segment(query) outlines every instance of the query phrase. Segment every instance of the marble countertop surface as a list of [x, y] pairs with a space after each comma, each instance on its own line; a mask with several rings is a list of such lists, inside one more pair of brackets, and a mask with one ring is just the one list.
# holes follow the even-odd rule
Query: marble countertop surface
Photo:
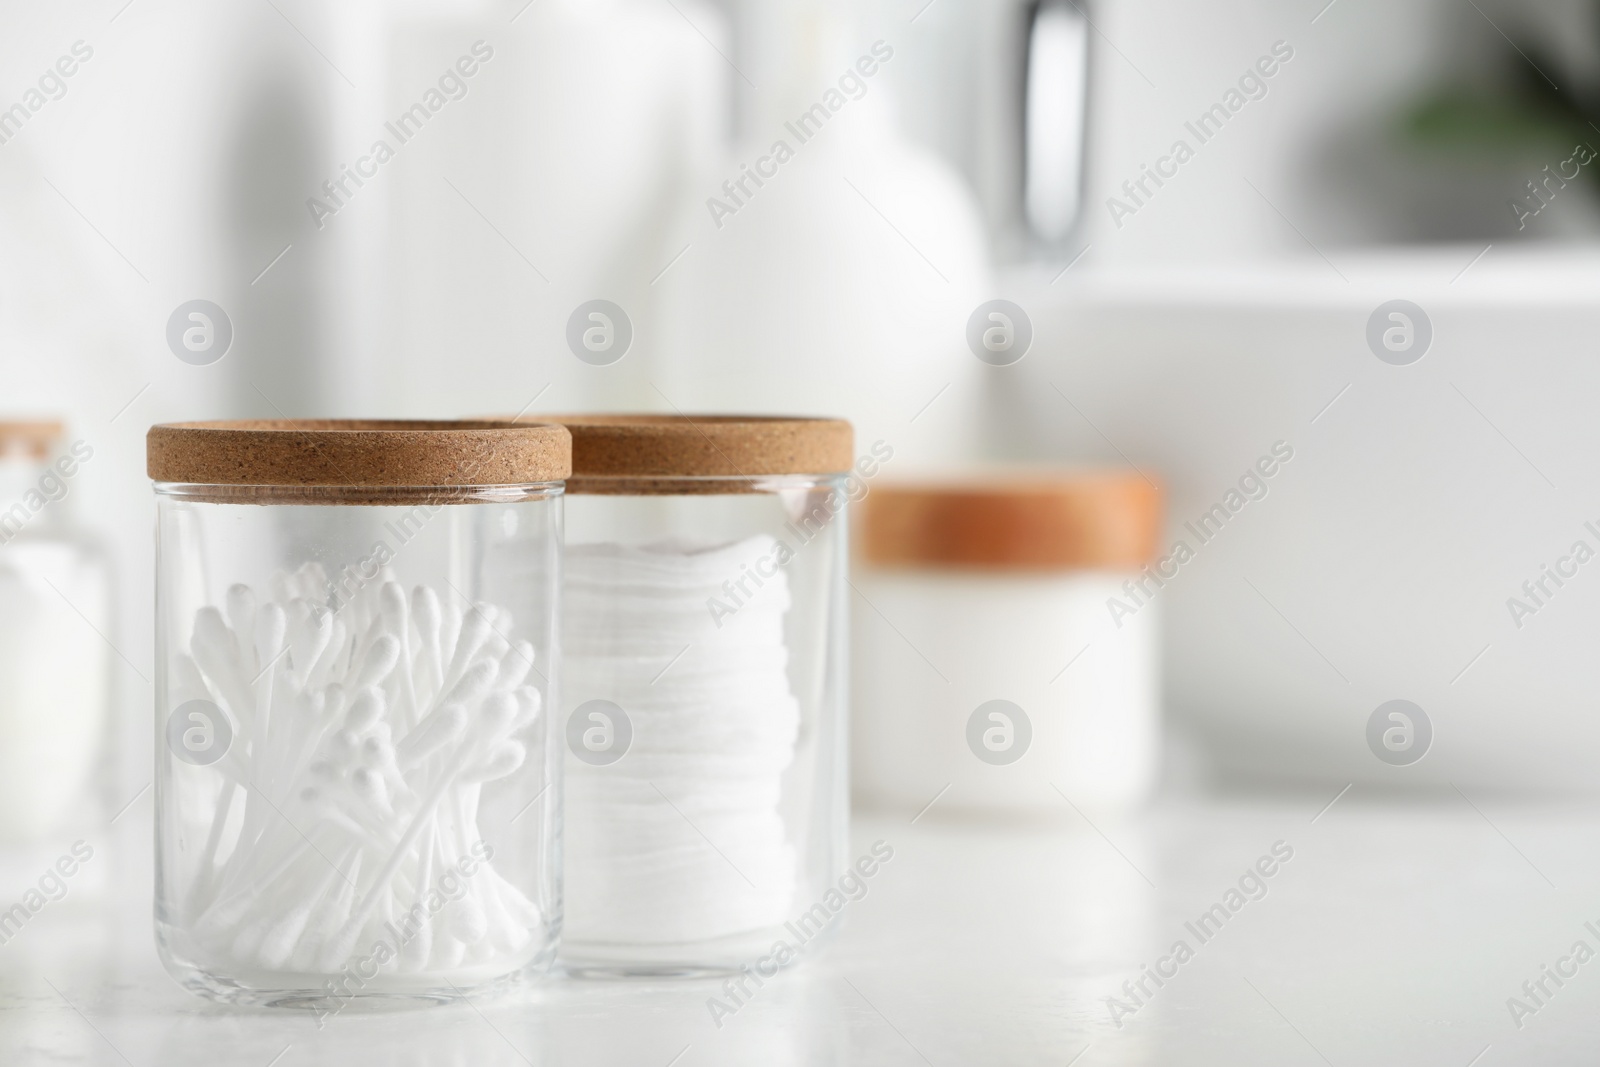
[[0, 947], [0, 1064], [235, 1065], [267, 1067], [363, 1063], [411, 1065], [631, 1064], [652, 1067], [742, 1064], [999, 1065], [1412, 1065], [1591, 1064], [1600, 1059], [1600, 957], [1600, 814], [1600, 808], [1525, 805], [1457, 794], [1405, 804], [1362, 795], [1359, 787], [1336, 799], [1315, 796], [1159, 805], [1135, 817], [1086, 817], [1068, 809], [1028, 824], [878, 816], [856, 818], [853, 848], [886, 840], [895, 853], [842, 913], [843, 926], [827, 946], [747, 995], [732, 1014], [714, 1018], [720, 982], [547, 979], [499, 1000], [402, 1010], [346, 1011], [323, 1021], [289, 1010], [220, 1008], [191, 997], [166, 977], [155, 956], [149, 919], [148, 823], [126, 818], [97, 852], [106, 892], [86, 878]]

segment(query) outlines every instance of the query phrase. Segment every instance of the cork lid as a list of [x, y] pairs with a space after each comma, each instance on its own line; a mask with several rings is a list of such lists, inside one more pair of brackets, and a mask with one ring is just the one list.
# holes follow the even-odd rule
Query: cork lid
[[39, 460], [47, 459], [64, 434], [64, 425], [60, 420], [50, 419], [0, 419], [0, 458], [23, 455]]
[[1091, 569], [1138, 569], [1154, 558], [1158, 550], [1162, 521], [1162, 492], [1139, 473], [1091, 469], [1010, 471], [949, 481], [874, 486], [859, 506], [860, 552], [866, 562], [883, 566], [1031, 571]]
[[253, 498], [341, 503], [455, 502], [475, 497], [471, 490], [483, 487], [509, 487], [560, 481], [571, 471], [571, 439], [561, 426], [488, 420], [448, 421], [392, 420], [243, 420], [165, 424], [152, 427], [147, 436], [147, 473], [154, 481], [208, 487], [216, 492], [186, 495], [245, 502]]
[[533, 416], [539, 421], [561, 424], [572, 434], [572, 476], [567, 489], [573, 493], [660, 492], [686, 493], [735, 491], [699, 480], [720, 479], [735, 480], [787, 475], [827, 475], [848, 471], [853, 463], [853, 432], [850, 423], [840, 419], [730, 415], [593, 414]]

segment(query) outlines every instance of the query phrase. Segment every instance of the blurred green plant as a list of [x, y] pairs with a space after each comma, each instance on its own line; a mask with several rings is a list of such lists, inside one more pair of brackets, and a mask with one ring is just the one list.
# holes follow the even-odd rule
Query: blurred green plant
[[[1576, 143], [1600, 146], [1600, 98], [1588, 91], [1550, 55], [1533, 45], [1523, 49], [1506, 41], [1501, 47], [1503, 67], [1509, 75], [1493, 88], [1458, 83], [1443, 85], [1423, 95], [1401, 113], [1400, 131], [1411, 144], [1428, 149], [1471, 153], [1485, 158], [1538, 157], [1553, 151], [1570, 151]], [[1585, 168], [1588, 180], [1600, 190], [1600, 168]], [[1552, 81], [1552, 77], [1560, 79], [1565, 88]]]

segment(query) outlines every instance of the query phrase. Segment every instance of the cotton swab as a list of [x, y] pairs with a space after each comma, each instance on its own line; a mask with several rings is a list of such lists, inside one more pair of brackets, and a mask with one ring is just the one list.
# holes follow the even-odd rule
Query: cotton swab
[[416, 973], [520, 951], [534, 943], [545, 920], [537, 906], [484, 861], [435, 920], [433, 902], [442, 899], [435, 880], [462, 861], [478, 840], [476, 808], [483, 784], [508, 779], [527, 766], [535, 739], [512, 740], [539, 719], [540, 691], [526, 684], [535, 659], [531, 643], [505, 641], [496, 631], [510, 626], [509, 612], [483, 603], [463, 613], [422, 585], [407, 595], [390, 579], [361, 592], [336, 612], [321, 605], [326, 587], [313, 567], [271, 581], [272, 598], [262, 603], [247, 585], [229, 587], [221, 607], [203, 607], [196, 614], [189, 656], [178, 659], [177, 678], [184, 691], [206, 695], [224, 711], [233, 730], [232, 749], [206, 771], [223, 777], [187, 904], [194, 936], [242, 964], [274, 970], [337, 972], [364, 946], [388, 937], [397, 918], [413, 933], [386, 967]]

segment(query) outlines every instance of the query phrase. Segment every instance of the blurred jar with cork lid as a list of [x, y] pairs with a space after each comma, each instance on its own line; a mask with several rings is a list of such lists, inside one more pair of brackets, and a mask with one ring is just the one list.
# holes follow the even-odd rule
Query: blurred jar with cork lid
[[1161, 490], [1139, 473], [1101, 469], [1043, 470], [1035, 468], [875, 487], [860, 506], [853, 630], [853, 788], [860, 806], [890, 810], [1048, 814], [1075, 805], [1110, 810], [1138, 805], [1155, 787], [1161, 746], [1158, 625], [1162, 576], [1154, 559], [1161, 530]]
[[[109, 725], [111, 598], [110, 575], [106, 557], [92, 539], [74, 525], [71, 512], [77, 479], [95, 451], [86, 440], [68, 442], [62, 422], [52, 419], [0, 420], [0, 894], [5, 907], [17, 900], [30, 915], [59, 896], [78, 895], [101, 879], [87, 874], [107, 813], [105, 740]], [[0, 937], [16, 936], [16, 908], [0, 919]]]

